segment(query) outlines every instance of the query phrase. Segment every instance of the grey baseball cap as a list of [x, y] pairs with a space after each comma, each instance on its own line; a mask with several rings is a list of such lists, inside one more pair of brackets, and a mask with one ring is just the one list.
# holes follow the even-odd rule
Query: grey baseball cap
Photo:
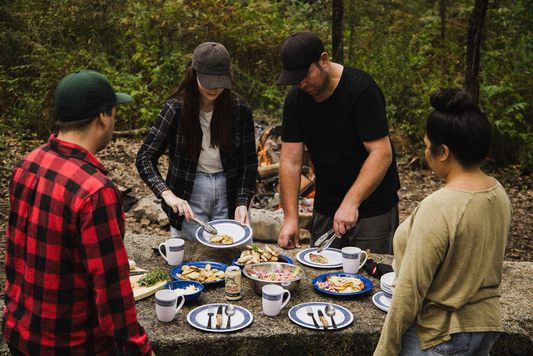
[[231, 76], [230, 57], [229, 53], [224, 46], [219, 43], [213, 42], [207, 42], [198, 46], [193, 53], [192, 66], [196, 73], [202, 87], [209, 89], [224, 88], [231, 89]]

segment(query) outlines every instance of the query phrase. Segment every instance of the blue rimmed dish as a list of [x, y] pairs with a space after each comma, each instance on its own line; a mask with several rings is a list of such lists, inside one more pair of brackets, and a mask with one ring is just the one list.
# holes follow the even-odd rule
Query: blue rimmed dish
[[[373, 285], [371, 281], [367, 278], [356, 274], [348, 273], [344, 273], [330, 273], [321, 275], [315, 278], [312, 283], [314, 288], [321, 292], [332, 295], [337, 296], [352, 296], [361, 294], [365, 293], [371, 289]], [[321, 288], [316, 284], [319, 283], [326, 282], [328, 277], [330, 276], [358, 278], [362, 281], [364, 285], [364, 289], [360, 291], [351, 293], [345, 293], [335, 292], [329, 291]]]

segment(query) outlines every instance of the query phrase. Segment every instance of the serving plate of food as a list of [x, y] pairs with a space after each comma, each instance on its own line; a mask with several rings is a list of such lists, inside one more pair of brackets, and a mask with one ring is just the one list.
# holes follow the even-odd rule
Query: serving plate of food
[[[330, 304], [334, 307], [335, 313], [333, 317], [337, 328], [333, 327], [332, 328], [331, 317], [327, 316], [325, 312], [325, 307], [331, 303], [314, 302], [309, 303], [303, 303], [295, 306], [290, 309], [288, 314], [290, 319], [295, 323], [306, 328], [317, 330], [325, 330], [319, 318], [319, 311], [324, 315], [327, 322], [328, 322], [328, 326], [327, 330], [334, 330], [346, 327], [352, 323], [354, 319], [353, 314], [347, 309], [341, 306], [334, 304]], [[319, 326], [318, 329], [313, 322], [313, 315]], [[307, 313], [312, 312], [312, 316]]]
[[334, 268], [338, 268], [342, 267], [342, 252], [340, 249], [328, 248], [321, 252], [317, 254], [317, 248], [310, 248], [302, 251], [297, 254], [297, 260], [303, 264], [309, 266], [317, 268], [325, 268], [329, 269]]
[[237, 220], [224, 219], [211, 221], [208, 223], [215, 228], [219, 234], [213, 235], [207, 232], [201, 227], [196, 231], [196, 239], [204, 245], [216, 248], [228, 248], [238, 246], [247, 242], [249, 242], [252, 236], [252, 230], [249, 225], [242, 226]]
[[172, 268], [171, 275], [175, 280], [186, 280], [195, 281], [204, 284], [204, 285], [218, 283], [225, 280], [225, 271], [228, 265], [222, 263], [211, 261], [193, 261], [191, 262], [183, 263]]
[[319, 291], [328, 294], [338, 296], [351, 296], [365, 293], [371, 289], [373, 285], [371, 281], [367, 278], [356, 274], [346, 273], [327, 273], [329, 274], [324, 274], [317, 277], [313, 280], [313, 287]]
[[241, 267], [241, 269], [246, 266], [252, 264], [275, 262], [294, 264], [293, 260], [286, 256], [279, 253], [273, 249], [270, 245], [266, 245], [263, 247], [256, 245], [246, 245], [246, 249], [242, 251], [241, 255], [232, 261], [232, 265]]

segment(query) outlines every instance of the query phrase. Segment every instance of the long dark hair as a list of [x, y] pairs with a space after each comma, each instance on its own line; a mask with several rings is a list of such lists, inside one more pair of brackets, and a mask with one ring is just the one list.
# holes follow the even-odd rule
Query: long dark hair
[[[183, 104], [182, 108], [180, 124], [177, 134], [182, 136], [188, 153], [193, 160], [197, 160], [200, 154], [202, 141], [201, 136], [201, 128], [199, 119], [200, 109], [200, 93], [198, 89], [198, 85], [196, 72], [191, 65], [188, 69], [185, 77], [178, 87], [168, 98], [179, 97]], [[210, 126], [211, 135], [210, 140], [211, 147], [218, 148], [227, 154], [231, 154], [231, 137], [233, 117], [233, 108], [232, 91], [225, 88], [215, 101], [215, 106]]]
[[490, 149], [492, 130], [486, 115], [472, 100], [467, 90], [455, 88], [437, 89], [430, 95], [430, 102], [435, 110], [428, 116], [426, 123], [426, 135], [431, 144], [430, 150], [431, 154], [436, 155], [438, 148], [443, 144], [447, 146], [452, 154], [463, 167], [470, 168], [480, 164], [487, 156]]

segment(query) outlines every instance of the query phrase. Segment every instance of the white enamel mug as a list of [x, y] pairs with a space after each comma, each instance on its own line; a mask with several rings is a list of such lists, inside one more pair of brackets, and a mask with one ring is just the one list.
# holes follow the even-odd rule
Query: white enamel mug
[[[181, 264], [183, 260], [184, 252], [184, 240], [179, 238], [171, 238], [160, 244], [158, 248], [161, 255], [167, 262], [169, 265], [174, 266]], [[162, 252], [161, 248], [164, 244], [166, 255]]]
[[[156, 312], [158, 320], [162, 322], [171, 322], [174, 318], [177, 313], [181, 308], [184, 305], [185, 299], [184, 295], [179, 294], [172, 290], [161, 290], [155, 293], [156, 303]], [[181, 297], [181, 301], [178, 306], [178, 301]]]
[[[265, 315], [270, 316], [275, 316], [279, 315], [280, 311], [286, 306], [289, 301], [291, 297], [290, 291], [286, 290], [282, 287], [277, 285], [267, 285], [262, 287], [262, 299], [263, 311]], [[285, 301], [283, 301], [284, 294], [286, 297]]]
[[[342, 248], [342, 255], [343, 271], [346, 273], [352, 273], [356, 274], [362, 266], [366, 263], [368, 256], [366, 252], [361, 250], [360, 248], [350, 246]], [[360, 263], [362, 253], [365, 257], [362, 263]]]

